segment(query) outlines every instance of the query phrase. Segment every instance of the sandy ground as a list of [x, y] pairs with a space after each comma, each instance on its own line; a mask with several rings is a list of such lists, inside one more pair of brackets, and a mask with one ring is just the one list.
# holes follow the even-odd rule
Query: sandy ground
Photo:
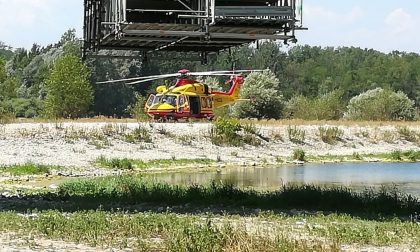
[[[342, 140], [334, 144], [328, 144], [321, 141], [319, 135], [319, 125], [302, 125], [296, 127], [305, 131], [305, 141], [301, 144], [292, 143], [288, 138], [288, 125], [258, 125], [261, 135], [267, 137], [269, 141], [262, 140], [262, 145], [257, 147], [247, 145], [243, 147], [222, 147], [211, 144], [208, 136], [211, 124], [203, 123], [79, 123], [22, 123], [20, 124], [0, 125], [0, 165], [10, 165], [30, 162], [34, 163], [86, 168], [93, 169], [92, 161], [101, 156], [108, 158], [124, 158], [148, 160], [158, 159], [185, 158], [194, 159], [199, 158], [220, 159], [225, 162], [230, 163], [246, 164], [254, 162], [263, 162], [274, 163], [280, 158], [287, 158], [291, 156], [294, 149], [301, 148], [309, 155], [350, 155], [354, 154], [387, 153], [397, 150], [420, 150], [419, 143], [407, 141], [398, 133], [397, 127], [391, 126], [338, 126], [344, 133]], [[152, 143], [143, 142], [129, 143], [124, 138], [124, 134], [129, 134], [138, 127], [146, 128], [152, 134]], [[410, 129], [420, 134], [420, 125], [410, 125]]]

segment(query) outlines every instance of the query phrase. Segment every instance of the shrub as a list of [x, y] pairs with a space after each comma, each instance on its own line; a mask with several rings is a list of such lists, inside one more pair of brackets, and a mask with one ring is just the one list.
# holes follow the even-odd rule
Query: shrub
[[41, 115], [42, 109], [42, 101], [34, 98], [29, 99], [21, 98], [16, 98], [5, 101], [3, 106], [9, 111], [17, 117], [33, 118]]
[[413, 120], [415, 116], [414, 101], [410, 100], [404, 92], [395, 92], [391, 90], [379, 88], [370, 90], [351, 99], [347, 107], [347, 111], [344, 116], [346, 119], [355, 120]]
[[291, 98], [286, 104], [285, 109], [285, 113], [286, 117], [290, 118], [294, 118], [308, 120], [337, 120], [342, 117], [345, 106], [342, 100], [343, 91], [339, 90], [336, 90], [321, 96], [314, 98], [308, 98], [301, 95], [296, 96]]
[[134, 105], [130, 105], [127, 109], [131, 116], [138, 121], [144, 121], [148, 119], [149, 118], [147, 114], [145, 113], [144, 108], [146, 101], [146, 97], [143, 96], [139, 94], [137, 94], [135, 95], [136, 99], [136, 103]]
[[241, 131], [242, 127], [238, 119], [218, 118], [213, 125], [212, 129], [210, 131], [210, 138], [212, 143], [216, 145], [240, 146], [243, 144], [240, 136], [238, 133]]
[[238, 119], [218, 118], [210, 131], [210, 139], [213, 144], [221, 146], [241, 146], [245, 144], [256, 146], [261, 145], [260, 134], [258, 129], [252, 124], [241, 125]]
[[256, 101], [250, 102], [242, 102], [236, 103], [233, 107], [233, 115], [242, 118], [253, 118], [264, 119], [262, 118], [271, 119], [269, 118], [277, 119], [281, 118], [284, 105], [283, 96], [280, 91], [279, 82], [274, 73], [268, 70], [261, 72], [251, 73], [246, 79], [243, 87], [240, 93], [241, 98], [249, 99], [253, 98]]

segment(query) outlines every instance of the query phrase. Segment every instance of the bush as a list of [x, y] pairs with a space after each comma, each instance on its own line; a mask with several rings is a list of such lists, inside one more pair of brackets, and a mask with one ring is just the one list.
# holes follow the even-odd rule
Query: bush
[[221, 146], [225, 145], [232, 146], [240, 146], [243, 144], [240, 136], [238, 133], [241, 131], [242, 127], [238, 119], [218, 118], [213, 125], [212, 129], [210, 131], [210, 139], [213, 144]]
[[235, 104], [232, 111], [233, 115], [240, 118], [277, 119], [281, 118], [284, 105], [283, 96], [280, 91], [279, 82], [274, 73], [268, 70], [267, 71], [252, 73], [245, 79], [244, 85], [240, 93], [241, 98], [256, 100], [251, 102], [240, 102]]
[[14, 115], [6, 110], [1, 106], [0, 107], [0, 124], [5, 124], [11, 122], [15, 117]]
[[34, 98], [27, 99], [23, 98], [15, 98], [4, 102], [4, 107], [13, 114], [17, 117], [33, 118], [36, 117], [40, 116], [42, 112], [42, 101]]
[[136, 128], [129, 134], [125, 134], [124, 137], [124, 141], [131, 143], [136, 143], [141, 142], [152, 143], [153, 141], [153, 139], [151, 133], [146, 127], [139, 125], [140, 126]]
[[308, 120], [337, 120], [342, 117], [345, 106], [342, 99], [343, 92], [339, 90], [336, 90], [316, 98], [308, 98], [301, 95], [293, 97], [286, 103], [285, 110], [285, 117], [292, 118]]
[[238, 119], [234, 119], [222, 118], [218, 118], [210, 131], [210, 139], [213, 144], [221, 146], [241, 146], [245, 144], [256, 146], [261, 145], [260, 134], [258, 129], [252, 124], [241, 125]]
[[347, 111], [344, 116], [346, 119], [355, 120], [372, 120], [376, 121], [395, 120], [413, 120], [415, 116], [414, 101], [410, 100], [404, 92], [395, 92], [391, 90], [379, 88], [370, 90], [351, 99], [347, 107]]
[[127, 109], [131, 116], [137, 120], [138, 121], [144, 121], [148, 119], [149, 118], [147, 114], [145, 113], [144, 108], [144, 107], [146, 103], [146, 97], [143, 96], [139, 94], [137, 94], [135, 95], [136, 99], [136, 103], [134, 105], [130, 105]]

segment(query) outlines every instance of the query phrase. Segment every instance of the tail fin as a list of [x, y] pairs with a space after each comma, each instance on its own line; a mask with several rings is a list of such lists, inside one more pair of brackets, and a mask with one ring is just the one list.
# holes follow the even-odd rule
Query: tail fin
[[244, 80], [243, 76], [237, 75], [239, 76], [236, 76], [231, 80], [233, 83], [229, 91], [227, 92], [211, 92], [214, 98], [214, 107], [217, 108], [221, 107], [226, 106], [233, 103], [239, 99], [240, 92], [243, 84]]
[[244, 77], [240, 75], [239, 76], [235, 76], [234, 80], [233, 80], [234, 82], [229, 92], [231, 96], [235, 99], [239, 99], [239, 95], [243, 84], [244, 82]]
[[244, 77], [240, 75], [236, 76], [231, 80], [233, 83], [229, 91], [227, 92], [212, 92], [212, 94], [219, 95], [228, 96], [233, 99], [238, 99], [242, 86], [244, 82]]

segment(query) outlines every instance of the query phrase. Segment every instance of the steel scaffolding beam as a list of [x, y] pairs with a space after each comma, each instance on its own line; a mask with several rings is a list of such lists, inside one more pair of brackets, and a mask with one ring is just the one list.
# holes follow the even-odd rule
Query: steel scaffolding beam
[[112, 49], [137, 50], [148, 52], [159, 50], [205, 52], [217, 51], [262, 39], [275, 40], [281, 40], [285, 42], [296, 42], [295, 31], [303, 26], [298, 19], [299, 4], [304, 0], [84, 0], [84, 42], [83, 51], [84, 55], [96, 53], [103, 49], [112, 50]]

